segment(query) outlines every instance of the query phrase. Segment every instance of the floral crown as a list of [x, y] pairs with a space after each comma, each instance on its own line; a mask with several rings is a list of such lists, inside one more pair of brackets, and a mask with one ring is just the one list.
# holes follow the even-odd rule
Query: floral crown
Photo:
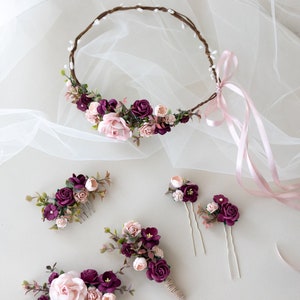
[[106, 194], [106, 190], [105, 185], [110, 185], [110, 175], [107, 171], [105, 176], [103, 179], [98, 172], [96, 177], [91, 177], [81, 174], [77, 175], [73, 174], [70, 178], [67, 179], [64, 187], [58, 189], [54, 195], [50, 196], [44, 192], [40, 194], [39, 192], [34, 196], [27, 195], [26, 200], [31, 201], [35, 199], [37, 206], [42, 207], [41, 211], [43, 220], [53, 221], [56, 223], [49, 229], [61, 229], [66, 227], [69, 223], [76, 222], [82, 223], [86, 218], [94, 212], [92, 200], [94, 200], [98, 195], [102, 200]]
[[115, 300], [116, 298], [115, 292], [117, 291], [121, 293], [128, 292], [133, 296], [134, 290], [123, 285], [117, 275], [119, 274], [123, 275], [123, 268], [116, 272], [110, 270], [100, 274], [94, 269], [86, 269], [79, 273], [74, 271], [65, 272], [57, 270], [56, 263], [52, 266], [47, 266], [46, 269], [50, 274], [46, 283], [40, 284], [35, 280], [31, 283], [25, 280], [24, 280], [22, 284], [26, 294], [31, 292], [35, 296], [39, 295], [38, 300], [49, 300], [70, 299], [84, 300], [88, 299], [101, 300]]
[[213, 61], [214, 57], [207, 42], [192, 21], [186, 16], [174, 10], [163, 7], [157, 7], [137, 5], [127, 7], [123, 6], [119, 6], [103, 12], [94, 19], [75, 39], [70, 48], [69, 65], [70, 75], [66, 75], [65, 70], [61, 74], [67, 77], [67, 87], [66, 98], [76, 105], [78, 109], [84, 112], [87, 119], [95, 129], [106, 136], [124, 141], [130, 138], [139, 145], [141, 137], [149, 137], [156, 134], [163, 135], [171, 130], [171, 128], [181, 123], [186, 123], [194, 116], [200, 119], [201, 117], [198, 111], [199, 107], [212, 100], [217, 96], [216, 91], [206, 100], [189, 109], [183, 110], [179, 109], [177, 113], [172, 113], [170, 109], [162, 104], [152, 107], [149, 101], [145, 99], [135, 100], [131, 106], [126, 108], [125, 101], [118, 101], [115, 99], [108, 100], [103, 98], [100, 93], [88, 89], [88, 85], [80, 83], [75, 73], [75, 60], [74, 56], [81, 38], [93, 27], [108, 15], [120, 11], [126, 11], [131, 10], [144, 11], [165, 12], [179, 20], [192, 29], [194, 33], [202, 43], [207, 58], [212, 79], [217, 83], [219, 81]]
[[120, 235], [115, 229], [113, 233], [109, 228], [105, 228], [105, 232], [109, 234], [113, 243], [106, 244], [101, 248], [101, 253], [110, 252], [117, 250], [125, 257], [124, 265], [128, 267], [130, 258], [134, 258], [132, 265], [135, 270], [140, 272], [146, 270], [146, 275], [149, 280], [153, 280], [158, 283], [165, 283], [166, 287], [179, 299], [185, 299], [184, 295], [176, 286], [173, 280], [170, 276], [170, 267], [165, 258], [163, 250], [159, 246], [161, 236], [160, 236], [156, 227], [148, 227], [144, 228], [140, 223], [131, 220], [125, 223], [122, 228], [122, 232]]

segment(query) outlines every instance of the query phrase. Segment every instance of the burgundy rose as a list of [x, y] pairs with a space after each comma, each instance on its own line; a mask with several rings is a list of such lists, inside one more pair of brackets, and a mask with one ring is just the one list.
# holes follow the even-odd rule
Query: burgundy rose
[[36, 300], [50, 300], [50, 297], [46, 295], [42, 295]]
[[228, 198], [221, 194], [217, 195], [214, 195], [213, 199], [214, 201], [215, 202], [221, 206], [229, 201]]
[[156, 262], [150, 261], [148, 265], [148, 269], [146, 273], [148, 279], [153, 280], [154, 280], [159, 283], [165, 281], [169, 275], [170, 273], [170, 268], [167, 263], [164, 259], [161, 259]]
[[77, 102], [76, 105], [77, 103], [77, 108], [82, 111], [86, 111], [88, 109], [88, 105], [92, 102], [92, 99], [88, 97], [87, 96], [86, 94], [82, 94], [80, 98]]
[[186, 202], [190, 201], [191, 202], [195, 202], [197, 200], [198, 196], [198, 185], [190, 183], [188, 183], [181, 186], [180, 189], [183, 193], [183, 199], [182, 201]]
[[48, 279], [48, 283], [51, 284], [51, 283], [54, 279], [59, 277], [59, 274], [56, 272], [52, 272], [49, 277]]
[[56, 219], [59, 213], [57, 206], [53, 204], [49, 204], [44, 208], [43, 217], [50, 221], [52, 221], [52, 220]]
[[100, 283], [98, 274], [96, 270], [92, 269], [89, 269], [82, 271], [80, 275], [81, 279], [86, 283], [84, 284], [96, 286]]
[[99, 102], [99, 106], [97, 107], [97, 111], [102, 117], [106, 112], [108, 104], [108, 101], [105, 99], [101, 99]]
[[120, 252], [121, 250], [121, 253], [127, 257], [131, 257], [131, 255], [135, 252], [132, 249], [132, 248], [131, 244], [127, 243], [123, 243]]
[[71, 182], [73, 184], [74, 188], [80, 190], [84, 188], [85, 186], [86, 181], [86, 177], [82, 174], [79, 174], [77, 177], [74, 173], [73, 176], [69, 178], [69, 182]]
[[141, 240], [145, 248], [146, 247], [148, 249], [153, 249], [151, 248], [159, 244], [160, 235], [158, 235], [158, 231], [156, 228], [152, 227], [149, 227], [145, 229], [143, 228], [141, 231]]
[[108, 102], [108, 111], [111, 112], [115, 112], [115, 110], [117, 106], [118, 103], [116, 99], [110, 99]]
[[239, 212], [237, 206], [234, 205], [230, 203], [226, 203], [222, 205], [219, 213], [217, 219], [219, 222], [223, 222], [227, 225], [232, 226], [238, 220], [239, 216]]
[[137, 100], [132, 104], [131, 109], [132, 113], [137, 117], [142, 118], [144, 118], [152, 114], [153, 112], [153, 110], [148, 100], [143, 99], [141, 100]]
[[114, 292], [121, 284], [121, 282], [117, 277], [114, 272], [110, 271], [106, 271], [108, 272], [105, 272], [99, 276], [99, 281], [98, 290], [104, 293], [114, 293]]
[[73, 196], [73, 191], [71, 188], [65, 187], [60, 189], [56, 192], [55, 197], [57, 201], [58, 205], [63, 206], [73, 205], [75, 202], [75, 200]]
[[154, 132], [156, 134], [164, 135], [166, 133], [171, 131], [171, 128], [169, 124], [163, 123], [159, 123], [155, 124], [156, 126]]

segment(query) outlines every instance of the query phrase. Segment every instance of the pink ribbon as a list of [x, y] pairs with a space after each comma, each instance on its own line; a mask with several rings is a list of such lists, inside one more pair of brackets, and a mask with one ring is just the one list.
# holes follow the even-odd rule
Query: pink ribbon
[[[238, 64], [238, 59], [231, 51], [224, 51], [221, 56], [216, 69], [218, 75], [221, 79], [217, 85], [217, 97], [211, 101], [205, 113], [206, 122], [210, 126], [219, 126], [225, 122], [234, 141], [238, 149], [236, 164], [236, 175], [238, 183], [248, 192], [256, 196], [270, 198], [274, 198], [287, 205], [293, 208], [300, 210], [300, 185], [284, 185], [280, 182], [272, 151], [263, 123], [251, 99], [244, 90], [230, 80]], [[248, 128], [251, 115], [256, 124], [259, 135], [268, 163], [268, 167], [271, 173], [273, 181], [277, 187], [279, 191], [274, 191], [255, 165], [249, 154], [248, 147]], [[225, 88], [239, 95], [245, 101], [245, 114], [243, 123], [229, 113], [226, 101], [223, 94]], [[244, 186], [242, 179], [242, 168], [245, 161], [250, 174], [259, 189], [256, 190], [250, 189]], [[221, 112], [222, 118], [218, 120], [211, 120], [206, 116], [217, 109]]]

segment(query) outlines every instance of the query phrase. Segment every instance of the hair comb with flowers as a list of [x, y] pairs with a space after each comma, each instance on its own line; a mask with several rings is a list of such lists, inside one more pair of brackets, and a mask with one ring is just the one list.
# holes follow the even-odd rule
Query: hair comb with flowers
[[66, 227], [69, 223], [76, 222], [82, 223], [84, 221], [95, 211], [92, 202], [98, 195], [102, 199], [104, 198], [107, 192], [105, 186], [110, 184], [110, 175], [107, 171], [105, 177], [103, 179], [98, 172], [96, 177], [90, 177], [82, 174], [78, 175], [73, 174], [69, 179], [67, 179], [64, 187], [58, 189], [54, 195], [50, 196], [44, 192], [40, 194], [39, 192], [34, 196], [27, 195], [26, 200], [31, 201], [36, 199], [36, 205], [42, 208], [42, 220], [54, 221], [56, 223], [49, 229], [61, 229]]
[[[189, 221], [189, 223], [193, 245], [194, 254], [196, 257], [196, 248], [194, 236], [194, 231], [193, 229], [191, 215], [192, 215], [195, 222], [197, 230], [199, 234], [202, 246], [203, 252], [206, 253], [206, 251], [201, 231], [197, 220], [196, 215], [193, 204], [197, 201], [198, 197], [198, 189], [199, 191], [198, 185], [178, 175], [172, 177], [170, 181], [168, 190], [165, 194], [172, 194], [172, 197], [175, 202], [180, 202], [184, 203], [187, 214]], [[189, 208], [187, 203], [190, 203], [190, 208]]]
[[110, 252], [117, 250], [119, 250], [121, 254], [125, 256], [124, 265], [129, 266], [129, 260], [132, 256], [134, 259], [132, 265], [135, 271], [140, 271], [146, 270], [146, 275], [148, 279], [159, 283], [163, 282], [170, 291], [179, 299], [185, 299], [184, 295], [176, 286], [174, 281], [170, 276], [170, 267], [164, 257], [164, 253], [162, 249], [158, 247], [161, 237], [158, 233], [158, 230], [154, 227], [150, 227], [144, 228], [140, 223], [133, 221], [128, 221], [123, 226], [121, 235], [115, 230], [113, 233], [109, 228], [105, 228], [105, 232], [109, 234], [113, 242], [113, 243], [106, 244], [101, 248], [101, 253]]
[[226, 243], [227, 252], [229, 267], [231, 278], [233, 278], [233, 270], [230, 255], [230, 249], [232, 249], [232, 257], [236, 266], [238, 279], [240, 276], [240, 269], [238, 259], [236, 254], [234, 241], [232, 233], [232, 227], [238, 220], [240, 215], [237, 206], [236, 206], [229, 202], [228, 198], [221, 194], [213, 196], [213, 201], [207, 204], [205, 209], [199, 205], [197, 213], [203, 218], [203, 223], [206, 228], [212, 227], [213, 223], [220, 222], [224, 224], [224, 228]]
[[[78, 109], [84, 112], [87, 119], [100, 133], [117, 140], [124, 141], [130, 138], [139, 145], [141, 138], [156, 135], [163, 135], [180, 123], [186, 123], [194, 117], [204, 119], [208, 126], [215, 127], [226, 124], [229, 132], [238, 149], [236, 161], [236, 175], [238, 183], [251, 194], [261, 197], [274, 198], [293, 208], [300, 209], [300, 185], [284, 185], [280, 182], [275, 162], [269, 141], [262, 120], [253, 102], [244, 89], [230, 80], [238, 64], [238, 58], [231, 52], [226, 50], [220, 55], [218, 63], [214, 63], [216, 51], [211, 50], [206, 40], [191, 19], [173, 9], [160, 6], [145, 6], [141, 5], [131, 6], [121, 5], [100, 13], [71, 43], [68, 66], [70, 74], [68, 76], [63, 69], [62, 74], [67, 77], [67, 89], [66, 98], [76, 105]], [[215, 83], [215, 88], [205, 100], [188, 109], [178, 109], [177, 113], [172, 113], [170, 109], [162, 104], [153, 107], [147, 99], [139, 99], [133, 102], [128, 108], [123, 101], [118, 101], [107, 96], [103, 98], [99, 92], [88, 90], [88, 84], [80, 82], [75, 73], [75, 53], [81, 38], [95, 26], [100, 24], [101, 20], [112, 14], [130, 10], [141, 12], [152, 11], [156, 13], [166, 13], [181, 22], [183, 28], [187, 27], [192, 30], [194, 37], [199, 39], [203, 50], [208, 62], [208, 72]], [[248, 133], [251, 118], [257, 130], [263, 151], [263, 156], [268, 162], [268, 171], [275, 185], [273, 188], [260, 172], [248, 150]], [[226, 89], [243, 101], [245, 108], [240, 120], [230, 112], [224, 94]], [[243, 183], [242, 176], [244, 165], [258, 189], [248, 189]], [[206, 108], [202, 113], [199, 108], [206, 104]], [[222, 117], [210, 117], [219, 112]]]
[[116, 298], [115, 292], [117, 291], [122, 294], [128, 292], [133, 296], [134, 290], [122, 284], [117, 275], [123, 275], [124, 266], [118, 272], [108, 271], [101, 273], [93, 269], [86, 269], [79, 273], [74, 271], [65, 272], [63, 271], [57, 271], [56, 263], [52, 266], [47, 266], [46, 269], [49, 274], [47, 282], [40, 284], [35, 280], [31, 283], [25, 280], [24, 280], [22, 284], [26, 294], [31, 292], [35, 296], [39, 296], [38, 300], [58, 300], [62, 299], [75, 300], [84, 300], [88, 299], [101, 300], [115, 300]]

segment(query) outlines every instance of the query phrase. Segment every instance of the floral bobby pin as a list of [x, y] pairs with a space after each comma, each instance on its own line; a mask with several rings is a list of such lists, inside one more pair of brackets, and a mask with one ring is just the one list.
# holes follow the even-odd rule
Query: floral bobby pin
[[117, 272], [109, 271], [99, 274], [95, 269], [86, 269], [80, 273], [73, 271], [66, 272], [57, 270], [55, 263], [53, 266], [47, 266], [46, 268], [48, 273], [50, 273], [47, 282], [40, 284], [35, 280], [31, 283], [24, 279], [23, 284], [22, 284], [26, 294], [31, 292], [35, 296], [39, 296], [37, 300], [83, 300], [91, 299], [96, 300], [116, 300], [116, 291], [121, 293], [128, 292], [133, 296], [134, 290], [122, 284], [117, 275], [119, 274], [123, 275], [123, 267]]
[[[194, 232], [192, 224], [192, 220], [191, 215], [193, 216], [194, 221], [196, 225], [196, 228], [199, 234], [204, 254], [206, 253], [206, 251], [203, 239], [202, 233], [199, 226], [193, 204], [197, 201], [198, 197], [198, 192], [199, 188], [198, 185], [178, 175], [172, 177], [170, 181], [168, 190], [165, 194], [172, 194], [172, 197], [175, 202], [180, 202], [184, 203], [188, 218], [190, 227], [193, 246], [194, 254], [196, 257], [196, 248], [194, 236]], [[190, 206], [187, 206], [189, 202]]]
[[156, 227], [150, 227], [144, 228], [140, 223], [133, 221], [127, 221], [122, 228], [122, 232], [120, 235], [115, 229], [113, 233], [109, 228], [105, 228], [105, 232], [109, 234], [110, 238], [113, 242], [104, 245], [101, 250], [101, 253], [110, 252], [117, 250], [125, 257], [124, 265], [128, 267], [130, 258], [134, 258], [132, 265], [135, 271], [140, 271], [146, 270], [146, 275], [148, 279], [159, 283], [163, 282], [168, 289], [179, 299], [185, 299], [184, 295], [176, 286], [174, 281], [170, 276], [170, 267], [164, 257], [164, 253], [162, 249], [158, 247], [161, 238]]
[[49, 229], [61, 229], [66, 227], [69, 223], [76, 222], [82, 223], [84, 221], [95, 211], [92, 202], [98, 195], [102, 200], [106, 194], [106, 190], [105, 186], [110, 184], [110, 175], [107, 171], [105, 177], [103, 179], [98, 172], [96, 177], [91, 177], [82, 174], [78, 175], [73, 174], [70, 178], [66, 180], [65, 186], [56, 191], [55, 195], [50, 196], [44, 192], [40, 194], [39, 192], [34, 196], [27, 195], [26, 200], [31, 201], [35, 199], [37, 206], [42, 207], [42, 220], [54, 221], [56, 223]]
[[238, 221], [239, 217], [239, 212], [238, 207], [229, 202], [228, 198], [221, 194], [213, 196], [213, 201], [207, 204], [205, 208], [198, 206], [198, 215], [202, 217], [204, 226], [208, 228], [212, 226], [215, 223], [219, 222], [224, 224], [224, 228], [229, 268], [231, 278], [233, 278], [233, 271], [230, 256], [230, 248], [232, 251], [232, 255], [236, 266], [238, 279], [241, 277], [240, 273], [240, 269], [238, 259], [235, 250], [235, 246], [233, 237], [232, 232], [232, 226]]

